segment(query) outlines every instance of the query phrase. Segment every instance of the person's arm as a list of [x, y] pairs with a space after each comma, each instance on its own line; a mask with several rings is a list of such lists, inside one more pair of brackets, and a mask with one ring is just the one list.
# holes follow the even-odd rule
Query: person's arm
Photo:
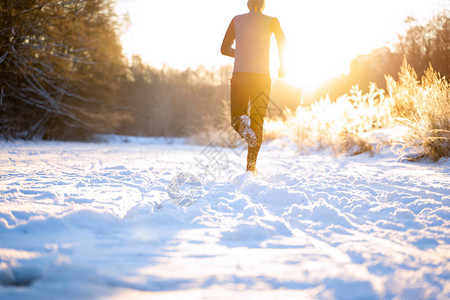
[[235, 39], [234, 19], [233, 19], [230, 24], [225, 35], [221, 48], [221, 53], [226, 56], [235, 57], [235, 50], [232, 46]]
[[285, 76], [285, 66], [284, 57], [286, 45], [286, 38], [279, 21], [277, 18], [273, 18], [272, 24], [272, 28], [276, 39], [277, 41], [278, 49], [279, 53], [280, 67], [278, 74], [279, 78], [284, 78]]

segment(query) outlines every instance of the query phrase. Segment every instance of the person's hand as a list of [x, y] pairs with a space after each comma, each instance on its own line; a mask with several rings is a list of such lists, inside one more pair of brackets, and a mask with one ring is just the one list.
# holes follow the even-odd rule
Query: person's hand
[[278, 77], [282, 79], [285, 78], [286, 72], [284, 66], [285, 65], [281, 65], [278, 72]]

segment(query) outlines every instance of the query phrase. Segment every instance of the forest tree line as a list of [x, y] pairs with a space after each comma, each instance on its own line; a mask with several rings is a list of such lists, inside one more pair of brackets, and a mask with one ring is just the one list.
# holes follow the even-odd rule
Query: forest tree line
[[[228, 122], [228, 87], [232, 67], [223, 67], [218, 70], [208, 70], [204, 68], [181, 70], [167, 68], [159, 69], [144, 64], [139, 57], [134, 57], [130, 63], [124, 57], [119, 39], [121, 24], [114, 11], [114, 0], [10, 0], [0, 2], [0, 138], [88, 140], [95, 134], [123, 134], [149, 136], [185, 136], [199, 133], [207, 127], [219, 127]], [[448, 78], [450, 72], [449, 57], [449, 27], [448, 12], [444, 12], [425, 25], [417, 25], [410, 19], [408, 32], [401, 37], [393, 52], [388, 48], [376, 50], [370, 55], [357, 57], [351, 64], [350, 73], [327, 84], [314, 96], [319, 97], [326, 91], [333, 98], [345, 93], [356, 83], [365, 88], [370, 80], [383, 87], [385, 73], [396, 75], [404, 55], [419, 74], [431, 63], [435, 69]], [[279, 105], [293, 105], [299, 102], [300, 93], [285, 88], [287, 94], [276, 99]], [[274, 93], [280, 95], [281, 86], [274, 86]]]

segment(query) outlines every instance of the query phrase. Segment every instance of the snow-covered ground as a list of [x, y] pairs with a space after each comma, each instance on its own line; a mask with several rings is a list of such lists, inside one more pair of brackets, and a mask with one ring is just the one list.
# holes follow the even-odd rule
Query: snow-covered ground
[[450, 162], [430, 163], [399, 163], [394, 155], [386, 154], [336, 158], [328, 154], [299, 155], [289, 143], [274, 141], [264, 145], [259, 159], [259, 174], [256, 178], [243, 172], [245, 154], [235, 150], [188, 145], [179, 140], [148, 139], [118, 140], [108, 143], [21, 142], [0, 144], [0, 299], [211, 299], [450, 299]]

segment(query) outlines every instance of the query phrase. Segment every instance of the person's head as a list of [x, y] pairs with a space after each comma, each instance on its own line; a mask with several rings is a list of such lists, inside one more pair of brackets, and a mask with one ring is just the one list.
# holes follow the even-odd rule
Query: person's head
[[265, 0], [248, 0], [248, 7], [250, 11], [261, 12], [264, 10], [265, 6]]

